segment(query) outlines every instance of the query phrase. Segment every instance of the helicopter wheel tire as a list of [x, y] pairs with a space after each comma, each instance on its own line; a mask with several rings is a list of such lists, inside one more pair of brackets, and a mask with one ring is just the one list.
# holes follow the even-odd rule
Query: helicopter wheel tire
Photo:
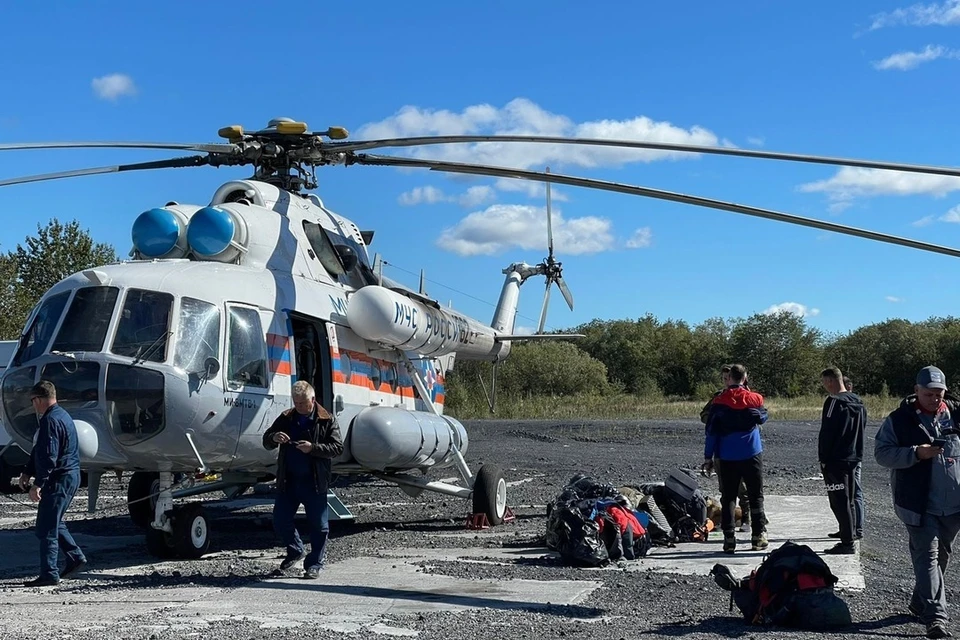
[[483, 465], [479, 471], [475, 479], [473, 494], [473, 513], [485, 513], [491, 526], [502, 524], [506, 509], [506, 483], [499, 468], [494, 465]]
[[146, 544], [148, 552], [153, 556], [160, 559], [174, 559], [177, 555], [177, 550], [174, 543], [174, 536], [164, 531], [152, 528], [148, 526], [146, 533]]
[[173, 543], [179, 557], [187, 559], [199, 559], [209, 550], [210, 542], [210, 530], [209, 521], [201, 504], [190, 504], [174, 510], [173, 518]]
[[[128, 512], [133, 522], [139, 527], [151, 530], [150, 525], [154, 518], [155, 512], [156, 498], [155, 494], [159, 491], [159, 474], [154, 472], [145, 472], [139, 471], [134, 473], [129, 482], [127, 495], [128, 503]], [[154, 495], [150, 500], [144, 500], [140, 499]]]

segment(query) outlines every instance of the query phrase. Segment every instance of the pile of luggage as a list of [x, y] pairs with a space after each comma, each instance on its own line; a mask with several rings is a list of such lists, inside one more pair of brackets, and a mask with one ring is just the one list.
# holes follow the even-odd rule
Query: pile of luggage
[[665, 482], [619, 487], [579, 474], [572, 478], [553, 502], [547, 505], [546, 546], [556, 552], [570, 565], [595, 567], [619, 560], [634, 560], [644, 557], [653, 546], [671, 546], [677, 542], [705, 541], [712, 526], [706, 515], [706, 501], [692, 475], [682, 471], [674, 471]]

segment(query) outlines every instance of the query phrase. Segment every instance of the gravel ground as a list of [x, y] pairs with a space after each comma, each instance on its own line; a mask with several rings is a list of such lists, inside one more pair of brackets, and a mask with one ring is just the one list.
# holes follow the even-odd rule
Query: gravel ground
[[[459, 613], [424, 613], [411, 616], [390, 616], [384, 624], [418, 631], [421, 639], [474, 638], [668, 638], [681, 635], [692, 638], [755, 636], [765, 634], [779, 638], [833, 638], [839, 635], [747, 628], [728, 608], [728, 595], [706, 577], [618, 571], [589, 572], [565, 566], [551, 557], [501, 562], [500, 566], [430, 561], [421, 570], [470, 579], [597, 580], [604, 583], [581, 604], [529, 611], [490, 608]], [[483, 462], [500, 465], [508, 481], [532, 478], [509, 487], [508, 499], [518, 518], [503, 527], [508, 537], [474, 536], [443, 538], [444, 547], [527, 547], [542, 544], [544, 507], [577, 471], [617, 484], [661, 480], [673, 467], [696, 467], [701, 460], [702, 426], [696, 421], [476, 421], [467, 424], [470, 435], [469, 464], [475, 471]], [[63, 593], [108, 594], [124, 590], [160, 590], [192, 584], [230, 589], [265, 579], [281, 554], [271, 531], [268, 511], [261, 506], [215, 519], [212, 554], [199, 561], [164, 561], [147, 575], [116, 575], [108, 569], [151, 562], [140, 543], [126, 550], [90, 558], [94, 572], [56, 588]], [[922, 636], [922, 627], [904, 614], [912, 583], [905, 533], [892, 511], [887, 473], [868, 457], [862, 470], [868, 517], [860, 553], [867, 590], [846, 595], [855, 624], [842, 635], [855, 638]], [[358, 482], [344, 477], [334, 488], [356, 516], [356, 522], [333, 523], [328, 563], [359, 555], [378, 555], [386, 549], [437, 547], [437, 533], [462, 533], [467, 511], [463, 500], [428, 493], [415, 500], [381, 481]], [[766, 491], [778, 495], [824, 495], [821, 483], [804, 479], [817, 475], [815, 423], [776, 422], [764, 427]], [[203, 638], [265, 638], [298, 637], [355, 638], [371, 636], [315, 630], [262, 629], [257, 621], [232, 620], [212, 623]], [[85, 493], [75, 500], [72, 531], [96, 535], [140, 535], [121, 507], [91, 516], [84, 515]], [[70, 639], [142, 637], [131, 630], [152, 621], [132, 615], [123, 624], [107, 630], [71, 631]], [[126, 485], [105, 477], [100, 506], [120, 506]], [[0, 519], [25, 510], [23, 505], [0, 497]], [[0, 576], [0, 594], [14, 589], [27, 575]], [[34, 630], [22, 636], [5, 623], [4, 637], [60, 637]], [[141, 636], [147, 638], [183, 638], [183, 632], [158, 630]], [[27, 529], [33, 521], [26, 515], [23, 522], [5, 524], [2, 529]], [[16, 614], [0, 606], [0, 620], [11, 621]], [[877, 424], [868, 429], [870, 450]], [[948, 574], [948, 597], [952, 596], [953, 576]], [[824, 523], [825, 530], [836, 529], [834, 521]]]

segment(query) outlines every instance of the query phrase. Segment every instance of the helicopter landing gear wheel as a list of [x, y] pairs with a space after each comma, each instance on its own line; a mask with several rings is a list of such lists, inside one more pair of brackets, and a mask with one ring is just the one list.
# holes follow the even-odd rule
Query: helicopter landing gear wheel
[[175, 510], [173, 516], [173, 543], [179, 557], [187, 559], [199, 559], [209, 550], [210, 542], [209, 535], [210, 529], [207, 517], [201, 505], [197, 504], [191, 504]]
[[137, 526], [147, 529], [149, 534], [151, 530], [150, 524], [153, 520], [159, 485], [159, 473], [138, 471], [134, 473], [129, 482], [128, 489], [128, 512], [132, 520]]
[[502, 524], [506, 510], [506, 483], [499, 468], [494, 465], [483, 465], [476, 476], [473, 493], [473, 513], [478, 514], [485, 514], [491, 526]]

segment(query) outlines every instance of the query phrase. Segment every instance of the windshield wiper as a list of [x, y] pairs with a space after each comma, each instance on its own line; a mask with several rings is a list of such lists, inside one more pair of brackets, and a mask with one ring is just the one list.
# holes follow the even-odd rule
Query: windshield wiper
[[131, 364], [136, 365], [145, 361], [158, 349], [165, 344], [167, 339], [172, 333], [172, 331], [168, 331], [158, 336], [156, 340], [141, 354], [139, 349]]

